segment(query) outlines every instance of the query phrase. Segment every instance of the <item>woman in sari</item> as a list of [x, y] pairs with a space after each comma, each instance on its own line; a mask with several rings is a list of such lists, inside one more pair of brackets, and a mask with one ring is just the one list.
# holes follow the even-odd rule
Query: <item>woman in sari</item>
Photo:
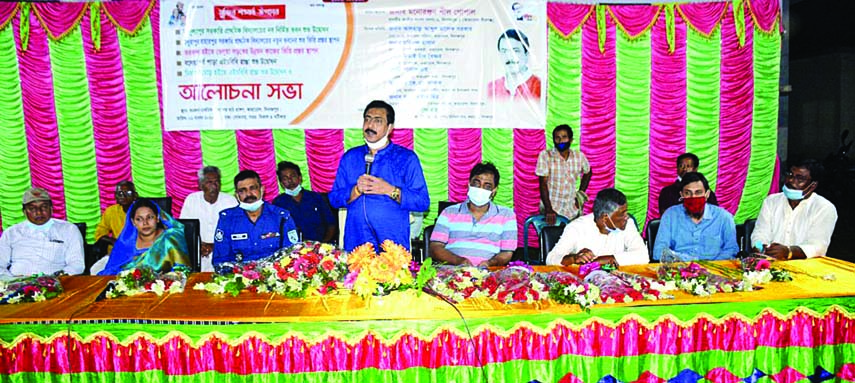
[[124, 270], [145, 266], [152, 268], [156, 272], [168, 272], [178, 265], [190, 266], [184, 232], [185, 226], [160, 209], [158, 205], [148, 199], [137, 199], [129, 210], [124, 228], [116, 241], [106, 266], [98, 275], [115, 275]]

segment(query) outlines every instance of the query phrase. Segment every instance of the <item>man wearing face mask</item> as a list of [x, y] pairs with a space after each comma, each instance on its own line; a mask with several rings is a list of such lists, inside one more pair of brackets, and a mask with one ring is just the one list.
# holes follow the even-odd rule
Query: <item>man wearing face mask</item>
[[[677, 157], [676, 166], [677, 164], [677, 177], [674, 183], [664, 187], [660, 192], [658, 199], [658, 211], [660, 218], [668, 208], [682, 203], [682, 188], [681, 181], [683, 176], [687, 173], [698, 171], [699, 163], [699, 159], [694, 153], [684, 153]], [[717, 198], [714, 191], [710, 190], [710, 194], [707, 203], [718, 206]]]
[[42, 188], [31, 188], [22, 196], [23, 210], [27, 221], [13, 225], [0, 236], [0, 279], [4, 279], [41, 273], [50, 274], [61, 271], [71, 275], [80, 274], [84, 271], [83, 240], [77, 227], [69, 222], [52, 218], [52, 204], [49, 194]]
[[[592, 214], [585, 215], [574, 220], [566, 226], [558, 242], [547, 255], [546, 264], [568, 266], [574, 264], [583, 264], [596, 261], [602, 265], [621, 265], [644, 264], [648, 263], [647, 251], [644, 242], [627, 212], [627, 199], [623, 193], [613, 188], [600, 190], [594, 202]], [[629, 226], [631, 230], [625, 230]]]
[[389, 137], [394, 128], [395, 112], [390, 104], [376, 99], [368, 104], [363, 113], [363, 134], [366, 144], [348, 150], [341, 158], [333, 187], [329, 195], [331, 205], [336, 208], [348, 208], [344, 233], [344, 248], [349, 251], [366, 243], [371, 243], [379, 250], [380, 243], [388, 239], [410, 250], [409, 213], [427, 211], [430, 203], [427, 187], [419, 160], [414, 152], [390, 141]]
[[662, 217], [660, 226], [656, 239], [652, 256], [656, 260], [660, 259], [663, 251], [667, 248], [674, 252], [683, 259], [715, 260], [730, 259], [734, 257], [739, 250], [736, 240], [735, 226], [732, 214], [722, 208], [706, 203], [710, 193], [708, 182], [702, 174], [695, 172], [682, 175], [682, 204], [674, 206], [666, 210]]
[[285, 192], [273, 200], [273, 204], [289, 211], [302, 235], [301, 239], [331, 243], [336, 235], [336, 224], [329, 205], [323, 195], [313, 191], [302, 188], [302, 177], [300, 168], [292, 162], [282, 161], [277, 165], [277, 176], [280, 184]]
[[477, 164], [470, 172], [468, 195], [467, 201], [447, 207], [438, 218], [430, 242], [430, 249], [433, 260], [453, 265], [504, 266], [509, 262], [517, 243], [517, 224], [513, 210], [493, 203], [492, 199], [496, 194], [499, 181], [499, 172], [491, 162]]
[[211, 254], [213, 250], [214, 236], [219, 217], [220, 211], [239, 205], [235, 197], [221, 192], [221, 174], [220, 169], [214, 166], [208, 166], [199, 170], [198, 174], [200, 191], [189, 194], [185, 200], [180, 213], [180, 218], [191, 219], [199, 219], [200, 223], [201, 255], [201, 271], [206, 272], [213, 271]]
[[269, 203], [263, 201], [264, 191], [259, 175], [253, 170], [243, 170], [234, 177], [235, 194], [239, 202], [238, 206], [221, 211], [214, 237], [213, 266], [215, 270], [219, 270], [219, 265], [225, 262], [234, 263], [248, 262], [269, 256], [279, 249], [290, 246], [299, 241], [298, 231], [288, 211]]
[[[592, 173], [589, 163], [585, 155], [581, 152], [570, 148], [573, 138], [573, 131], [568, 125], [563, 124], [555, 127], [552, 134], [554, 145], [553, 149], [545, 149], [539, 154], [536, 167], [536, 174], [539, 180], [539, 186], [541, 211], [545, 216], [546, 222], [549, 226], [555, 223], [557, 214], [573, 220], [578, 214], [582, 207], [577, 203], [577, 193], [583, 195], [587, 189]], [[578, 193], [576, 188], [576, 182], [581, 176], [581, 180]], [[587, 195], [582, 199], [587, 200]]]
[[815, 191], [823, 173], [822, 165], [813, 159], [795, 162], [786, 174], [785, 184], [781, 193], [770, 195], [764, 201], [751, 238], [755, 251], [762, 252], [769, 256], [779, 259], [800, 259], [825, 256], [837, 219], [837, 213], [834, 205]]

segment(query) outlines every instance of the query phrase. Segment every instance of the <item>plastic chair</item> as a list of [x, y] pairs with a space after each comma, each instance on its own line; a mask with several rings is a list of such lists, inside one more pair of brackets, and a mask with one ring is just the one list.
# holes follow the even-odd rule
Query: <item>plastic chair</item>
[[539, 236], [540, 247], [541, 251], [540, 264], [545, 264], [546, 256], [554, 247], [559, 240], [566, 226], [564, 223], [558, 226], [548, 226], [543, 228]]
[[431, 257], [430, 250], [430, 238], [434, 230], [435, 225], [429, 225], [424, 230], [424, 235], [423, 239], [424, 245], [424, 250], [422, 259], [419, 261], [422, 262]]
[[197, 219], [178, 219], [184, 226], [184, 233], [188, 251], [188, 256], [190, 259], [191, 263], [190, 267], [193, 272], [201, 272], [201, 265], [200, 248], [201, 244], [200, 235], [200, 221]]
[[[523, 260], [527, 263], [532, 262], [528, 255], [528, 229], [530, 225], [534, 225], [538, 238], [541, 232], [544, 227], [549, 226], [546, 223], [545, 215], [541, 214], [537, 215], [534, 215], [527, 218], [524, 224], [523, 231]], [[555, 226], [563, 224], [568, 224], [572, 220], [561, 215], [556, 215], [555, 225], [550, 226]]]
[[168, 196], [164, 197], [140, 197], [140, 199], [148, 199], [152, 201], [158, 205], [161, 209], [165, 211], [171, 215], [173, 215], [172, 208], [172, 197]]
[[653, 251], [655, 244], [656, 236], [657, 236], [661, 221], [660, 219], [654, 219], [649, 222], [647, 228], [646, 232], [648, 252], [650, 257], [651, 261], [653, 260]]
[[751, 254], [753, 245], [751, 242], [751, 237], [756, 224], [756, 219], [749, 219], [744, 222], [744, 231], [741, 244], [740, 244], [742, 250]]

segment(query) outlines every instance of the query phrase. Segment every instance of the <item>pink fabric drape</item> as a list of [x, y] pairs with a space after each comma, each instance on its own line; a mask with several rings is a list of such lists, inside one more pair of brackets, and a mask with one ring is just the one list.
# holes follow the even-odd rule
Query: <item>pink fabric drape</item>
[[52, 39], [56, 39], [65, 34], [77, 25], [84, 12], [86, 12], [88, 7], [88, 3], [79, 2], [77, 3], [32, 3], [33, 12], [38, 18], [43, 27], [46, 29]]
[[[599, 190], [614, 186], [615, 168], [616, 133], [615, 134], [616, 112], [615, 105], [616, 97], [615, 25], [612, 18], [606, 16], [607, 34], [604, 54], [599, 51], [597, 25], [595, 17], [590, 17], [582, 28], [582, 98], [580, 140], [582, 150], [589, 161], [593, 174], [587, 190], [589, 196], [594, 197]], [[585, 213], [590, 212], [594, 198], [590, 198], [585, 205]]]
[[[543, 130], [525, 129], [514, 129], [514, 163], [513, 184], [515, 189], [514, 198], [514, 206], [518, 227], [518, 243], [522, 243], [523, 237], [523, 224], [528, 217], [538, 213], [539, 203], [539, 189], [538, 178], [535, 173], [538, 155], [546, 147]], [[535, 230], [530, 230], [528, 244], [538, 244], [538, 239]]]
[[[771, 33], [780, 14], [780, 5], [779, 1], [761, 0], [749, 0], [747, 3], [750, 9], [750, 13], [759, 28], [766, 32]], [[781, 32], [783, 27], [779, 24], [778, 26]]]
[[403, 129], [395, 128], [392, 133], [391, 140], [395, 143], [399, 145], [407, 148], [413, 151], [414, 143], [414, 134], [413, 129]]
[[[121, 181], [131, 179], [130, 158], [126, 101], [122, 62], [116, 30], [105, 18], [101, 18], [101, 48], [97, 53], [91, 40], [91, 28], [81, 28], [90, 97], [97, 170], [101, 211], [115, 203], [115, 187]], [[84, 25], [90, 25], [91, 14], [87, 13], [83, 19]]]
[[17, 14], [19, 5], [17, 2], [0, 2], [0, 25], [4, 25], [9, 22], [11, 22], [11, 19]]
[[[66, 218], [64, 187], [60, 149], [59, 144], [53, 83], [47, 36], [36, 19], [35, 15], [31, 13], [30, 20], [21, 20], [20, 16], [12, 20], [17, 49], [23, 101], [24, 123], [26, 132], [32, 185], [43, 188], [50, 194], [53, 205], [53, 216], [62, 219]], [[20, 22], [31, 22], [28, 50], [22, 51], [19, 26]]]
[[[753, 78], [753, 23], [750, 17], [746, 17], [745, 45], [741, 48], [735, 33], [722, 33], [721, 84], [721, 93], [720, 130], [718, 180], [716, 192], [719, 205], [734, 214], [738, 207], [747, 174], [750, 157], [754, 83]], [[735, 28], [732, 10], [728, 10], [721, 26], [725, 31], [731, 31]]]
[[[312, 190], [319, 192], [329, 192], [334, 182], [340, 159], [343, 154], [344, 150], [343, 140], [344, 134], [343, 130], [323, 129], [307, 129], [305, 132], [305, 149], [307, 157], [308, 168]], [[303, 148], [293, 148], [293, 150], [303, 150]]]
[[[203, 167], [202, 160], [201, 138], [199, 131], [169, 131], [163, 130], [163, 141], [165, 186], [167, 194], [173, 197], [172, 215], [178, 217], [183, 206], [184, 201], [187, 195], [199, 189], [197, 171]], [[150, 15], [150, 20], [152, 28], [154, 52], [161, 126], [163, 126], [163, 103], [160, 52], [159, 14], [160, 10], [159, 2], [155, 2]], [[145, 8], [141, 11], [137, 10], [133, 15], [144, 14]], [[135, 4], [139, 9], [141, 4], [148, 4], [144, 2]], [[127, 21], [134, 20], [130, 17], [126, 17]]]
[[241, 170], [248, 169], [256, 171], [260, 176], [265, 191], [264, 199], [271, 202], [278, 194], [278, 181], [276, 173], [276, 164], [275, 151], [273, 145], [273, 138], [271, 130], [236, 130], [236, 139], [238, 150], [238, 163]]
[[773, 194], [781, 192], [781, 184], [780, 186], [781, 180], [781, 166], [780, 159], [776, 154], [775, 160], [775, 164], [773, 176], [771, 181], [769, 194]]
[[464, 201], [467, 197], [469, 174], [474, 165], [481, 161], [482, 157], [482, 150], [481, 129], [465, 128], [463, 129], [448, 129], [448, 193], [449, 199], [453, 202], [459, 202]]
[[708, 35], [712, 33], [718, 25], [723, 16], [725, 11], [729, 9], [731, 4], [730, 2], [712, 2], [710, 3], [690, 3], [677, 5], [677, 10], [682, 16], [687, 25], [704, 34]]
[[676, 158], [685, 151], [686, 145], [687, 94], [686, 55], [686, 25], [680, 17], [675, 17], [675, 48], [673, 53], [669, 52], [666, 30], [665, 12], [659, 14], [659, 20], [652, 30], [651, 73], [651, 114], [649, 156], [649, 168], [648, 221], [661, 216], [658, 206], [658, 199], [661, 189], [674, 181], [676, 174]]
[[593, 5], [574, 4], [549, 2], [547, 5], [547, 13], [549, 21], [555, 28], [565, 36], [570, 34], [576, 30], [585, 19], [587, 17], [592, 14], [594, 7]]
[[[146, 1], [132, 1], [110, 2], [101, 2], [102, 9], [109, 17], [113, 21], [118, 24], [118, 27], [129, 33], [136, 30], [145, 20], [146, 11], [151, 7], [153, 13], [155, 8], [159, 8], [159, 1], [150, 0]], [[154, 21], [151, 26], [155, 27], [158, 23], [156, 18], [150, 18]]]
[[609, 6], [608, 10], [622, 28], [632, 38], [639, 36], [655, 21], [661, 7], [657, 5], [620, 5], [618, 6]]

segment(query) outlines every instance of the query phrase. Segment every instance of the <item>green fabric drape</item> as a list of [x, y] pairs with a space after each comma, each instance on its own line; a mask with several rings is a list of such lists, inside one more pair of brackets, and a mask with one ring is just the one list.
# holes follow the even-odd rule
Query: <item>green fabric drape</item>
[[429, 212], [425, 217], [423, 226], [427, 226], [433, 223], [437, 215], [437, 210], [438, 202], [448, 200], [448, 133], [447, 129], [414, 129], [414, 150], [420, 159], [428, 190], [431, 203]]
[[94, 242], [94, 231], [100, 219], [100, 203], [99, 194], [91, 192], [98, 189], [97, 169], [90, 96], [86, 70], [86, 66], [79, 64], [85, 62], [83, 48], [82, 34], [79, 27], [74, 29], [62, 39], [57, 41], [48, 39], [50, 51], [59, 139], [67, 216], [68, 222], [86, 222], [88, 231], [87, 238], [90, 242]]
[[650, 32], [648, 31], [631, 40], [622, 32], [617, 32], [616, 47], [616, 146], [615, 187], [626, 194], [628, 211], [637, 219], [639, 228], [643, 228], [648, 206], [649, 172], [651, 53], [651, 43]]
[[754, 72], [754, 112], [752, 116], [751, 147], [751, 152], [745, 186], [734, 220], [739, 223], [747, 219], [757, 217], [764, 198], [769, 192], [775, 170], [775, 158], [774, 154], [777, 147], [777, 133], [778, 103], [779, 99], [778, 88], [780, 73], [780, 33], [767, 34], [756, 30], [753, 36]]
[[344, 152], [354, 147], [365, 144], [363, 132], [361, 128], [358, 129], [344, 129], [344, 142], [343, 140], [344, 148]]
[[546, 147], [552, 147], [552, 129], [556, 126], [562, 124], [569, 124], [575, 133], [571, 146], [575, 150], [579, 150], [580, 141], [581, 111], [581, 90], [582, 68], [581, 61], [582, 53], [582, 33], [576, 33], [566, 38], [557, 33], [554, 28], [549, 28], [549, 59], [547, 111], [547, 120], [545, 132]]
[[234, 189], [233, 177], [239, 172], [238, 159], [238, 151], [235, 131], [231, 130], [206, 130], [200, 132], [201, 140], [202, 159], [205, 166], [216, 166], [221, 169], [222, 179], [221, 191], [228, 194], [234, 194]]
[[720, 76], [721, 48], [720, 29], [716, 29], [708, 39], [692, 29], [687, 27], [687, 45], [686, 49], [687, 75], [687, 98], [686, 151], [696, 154], [700, 159], [700, 166], [698, 171], [705, 175], [709, 183], [710, 188], [714, 190], [717, 181], [719, 154], [719, 148]]
[[498, 170], [500, 175], [499, 186], [497, 193], [493, 200], [496, 203], [502, 206], [510, 208], [514, 207], [513, 194], [514, 177], [513, 156], [508, 154], [514, 152], [514, 135], [512, 129], [482, 129], [482, 161], [488, 161], [494, 164]]
[[[305, 149], [305, 134], [303, 130], [299, 129], [272, 129], [274, 144], [275, 156], [277, 164], [282, 161], [290, 161], [300, 167], [302, 176], [302, 187], [311, 189], [310, 174], [308, 170], [307, 156]], [[278, 192], [283, 193], [284, 191], [280, 184]]]
[[29, 162], [25, 159], [29, 158], [24, 120], [21, 87], [13, 27], [0, 30], [0, 92], [4, 95], [0, 100], [0, 136], [4, 142], [0, 146], [0, 186], [0, 209], [2, 213], [4, 229], [24, 219], [24, 214], [21, 207], [21, 196], [30, 187], [31, 181]]
[[140, 195], [148, 197], [166, 196], [164, 173], [163, 150], [161, 123], [151, 24], [145, 21], [137, 35], [129, 36], [124, 33], [118, 33], [123, 66], [127, 104], [127, 119], [128, 123], [132, 174], [137, 191]]

